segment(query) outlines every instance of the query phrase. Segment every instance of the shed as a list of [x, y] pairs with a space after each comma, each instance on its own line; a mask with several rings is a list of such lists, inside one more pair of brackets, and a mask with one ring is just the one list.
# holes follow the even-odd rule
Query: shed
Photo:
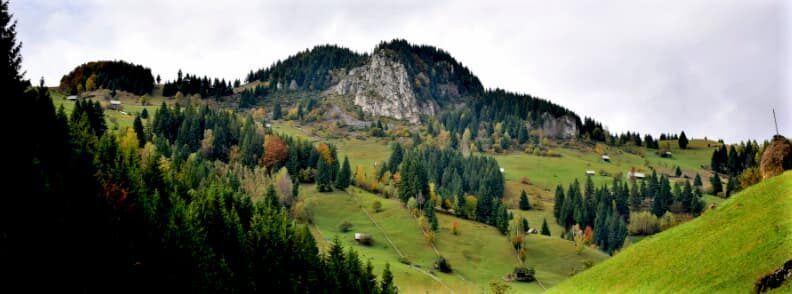
[[661, 157], [666, 158], [670, 158], [672, 157], [672, 153], [669, 151], [664, 151], [666, 152], [661, 153]]
[[372, 243], [372, 238], [369, 234], [363, 233], [355, 233], [354, 235], [355, 241], [356, 241], [361, 244], [366, 245], [371, 245]]
[[596, 174], [597, 173], [593, 170], [587, 170], [586, 173], [587, 176], [592, 176]]
[[504, 168], [500, 168], [500, 172], [503, 173], [505, 172], [505, 169]]
[[69, 95], [71, 96], [67, 96], [66, 99], [70, 101], [74, 101], [78, 100], [78, 96], [76, 95]]
[[630, 171], [630, 172], [627, 173], [628, 178], [631, 179], [643, 179], [647, 176], [643, 173]]
[[110, 109], [118, 110], [120, 109], [122, 104], [120, 100], [110, 100]]
[[607, 155], [603, 155], [602, 154], [601, 159], [606, 162], [610, 162], [610, 157]]

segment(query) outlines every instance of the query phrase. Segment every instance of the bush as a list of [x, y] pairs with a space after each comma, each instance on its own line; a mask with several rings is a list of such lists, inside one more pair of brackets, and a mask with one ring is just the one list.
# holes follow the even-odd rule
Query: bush
[[349, 232], [353, 226], [349, 221], [345, 221], [339, 225], [339, 231], [340, 231], [344, 233]]
[[516, 281], [527, 282], [531, 282], [535, 280], [535, 270], [532, 268], [530, 268], [522, 266], [523, 267], [515, 267], [513, 274]]
[[647, 211], [641, 212], [630, 212], [630, 221], [628, 225], [628, 232], [632, 235], [650, 235], [659, 232], [660, 228], [658, 218], [653, 214]]
[[452, 269], [450, 265], [446, 259], [444, 257], [440, 256], [436, 261], [434, 264], [434, 268], [444, 273], [451, 273]]
[[382, 209], [382, 203], [379, 201], [375, 201], [374, 203], [373, 201], [372, 208], [375, 213], [376, 213], [380, 212]]

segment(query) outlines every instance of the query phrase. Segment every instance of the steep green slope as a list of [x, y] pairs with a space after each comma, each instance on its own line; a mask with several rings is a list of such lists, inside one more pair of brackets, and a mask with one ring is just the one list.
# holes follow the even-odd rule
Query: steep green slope
[[751, 291], [756, 280], [777, 268], [792, 257], [792, 171], [749, 188], [722, 203], [719, 208], [692, 221], [646, 239], [628, 248], [613, 258], [550, 289], [551, 293], [566, 293], [637, 292], [704, 293], [723, 292], [746, 293]]

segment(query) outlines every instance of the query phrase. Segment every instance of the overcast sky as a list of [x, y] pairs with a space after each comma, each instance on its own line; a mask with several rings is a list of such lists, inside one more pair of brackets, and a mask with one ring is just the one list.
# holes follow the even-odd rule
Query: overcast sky
[[144, 65], [165, 79], [173, 79], [178, 68], [190, 73], [233, 79], [316, 44], [332, 43], [367, 53], [380, 41], [398, 38], [443, 48], [478, 75], [486, 88], [497, 87], [542, 97], [603, 122], [611, 131], [674, 132], [685, 130], [688, 136], [718, 138], [733, 142], [749, 138], [763, 140], [774, 134], [770, 108], [775, 107], [782, 134], [792, 135], [792, 60], [790, 54], [792, 36], [791, 7], [784, 0], [618, 1], [302, 1], [50, 0], [11, 0], [11, 10], [18, 22], [18, 37], [23, 43], [23, 66], [29, 79], [44, 77], [51, 86], [76, 65], [93, 60], [121, 59]]

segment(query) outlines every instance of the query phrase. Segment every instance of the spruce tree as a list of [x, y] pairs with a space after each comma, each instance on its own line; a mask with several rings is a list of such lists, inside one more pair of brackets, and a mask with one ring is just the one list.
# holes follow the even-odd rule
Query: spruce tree
[[694, 186], [699, 189], [703, 186], [702, 180], [699, 174], [697, 173], [694, 180]]
[[403, 150], [401, 146], [397, 141], [396, 143], [394, 143], [392, 152], [388, 161], [388, 166], [390, 169], [391, 173], [395, 173], [402, 161], [403, 157]]
[[383, 271], [382, 278], [380, 285], [380, 289], [379, 293], [382, 294], [396, 294], [397, 292], [395, 285], [393, 283], [393, 276], [390, 270], [390, 268], [389, 263], [386, 263], [385, 268]]
[[682, 176], [682, 172], [680, 167], [678, 165], [675, 170], [675, 175], [676, 177], [680, 177]]
[[523, 216], [521, 221], [522, 223], [523, 233], [527, 233], [529, 230], [530, 229], [528, 220], [524, 217]]
[[561, 222], [562, 216], [561, 212], [564, 205], [565, 195], [562, 187], [559, 183], [556, 188], [554, 206], [553, 212], [556, 219], [559, 223], [559, 224], [563, 225]]
[[546, 218], [544, 218], [541, 230], [541, 233], [542, 235], [551, 236], [551, 233], [549, 227], [547, 223]]
[[317, 163], [316, 182], [317, 190], [320, 192], [328, 192], [332, 191], [333, 178], [332, 177], [332, 170], [331, 164], [327, 163], [323, 156], [319, 156]]
[[276, 101], [274, 106], [273, 109], [273, 120], [280, 120], [282, 117], [282, 111], [280, 101]]
[[520, 196], [519, 204], [519, 208], [522, 210], [527, 210], [531, 209], [530, 203], [526, 193], [525, 190], [522, 190]]
[[136, 116], [133, 123], [133, 128], [137, 136], [139, 144], [139, 148], [144, 146], [146, 141], [145, 138], [144, 128], [140, 116]]
[[717, 172], [713, 174], [713, 175], [710, 179], [712, 187], [712, 194], [717, 195], [723, 191], [723, 186], [719, 176]]
[[686, 149], [688, 145], [688, 139], [684, 131], [682, 131], [679, 137], [678, 142], [680, 149]]
[[336, 177], [335, 184], [336, 188], [341, 190], [345, 190], [350, 185], [351, 173], [349, 162], [347, 156], [345, 156], [343, 164], [341, 168]]

